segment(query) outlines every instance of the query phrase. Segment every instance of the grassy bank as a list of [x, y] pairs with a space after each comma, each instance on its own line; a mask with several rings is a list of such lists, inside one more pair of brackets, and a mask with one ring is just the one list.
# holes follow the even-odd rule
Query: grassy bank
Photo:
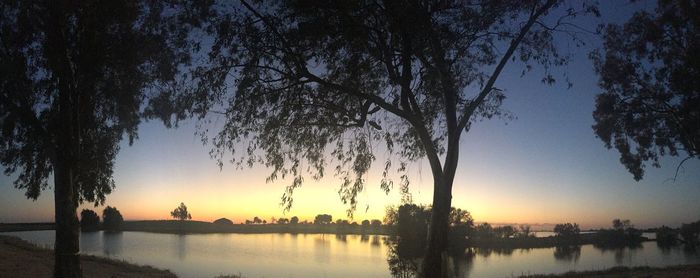
[[[40, 248], [16, 237], [4, 236], [0, 236], [0, 277], [30, 278], [37, 277], [51, 277], [54, 264], [54, 258], [53, 251], [48, 249]], [[139, 266], [120, 261], [92, 256], [82, 255], [81, 261], [84, 277], [94, 277], [98, 278], [117, 277], [124, 277], [147, 278], [155, 277], [164, 278], [176, 277], [173, 273], [148, 266]]]
[[700, 277], [700, 265], [682, 265], [657, 268], [651, 267], [635, 267], [631, 268], [625, 267], [616, 267], [600, 271], [591, 271], [569, 272], [562, 274], [544, 274], [520, 276], [522, 278], [560, 278], [564, 277], [569, 278], [614, 278], [621, 277], [630, 278], [669, 278], [674, 277], [683, 278]]

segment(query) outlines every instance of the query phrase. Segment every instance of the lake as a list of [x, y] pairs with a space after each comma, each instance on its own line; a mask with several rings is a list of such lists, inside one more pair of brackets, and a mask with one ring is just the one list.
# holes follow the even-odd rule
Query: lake
[[[246, 278], [267, 277], [392, 277], [391, 270], [401, 272], [400, 265], [387, 263], [392, 254], [386, 236], [366, 236], [354, 235], [340, 236], [329, 234], [206, 234], [183, 235], [131, 232], [113, 233], [93, 232], [81, 234], [81, 253], [123, 260], [134, 263], [169, 269], [181, 277], [212, 277], [222, 274], [241, 274]], [[453, 268], [459, 277], [510, 277], [524, 274], [547, 273], [560, 273], [572, 270], [599, 270], [617, 266], [659, 266], [700, 263], [700, 254], [679, 246], [668, 248], [660, 248], [653, 242], [645, 242], [640, 247], [605, 250], [586, 245], [576, 248], [549, 248], [502, 250], [473, 249], [463, 257], [453, 260]], [[4, 232], [1, 234], [17, 236], [40, 246], [52, 247], [54, 240], [54, 231]]]

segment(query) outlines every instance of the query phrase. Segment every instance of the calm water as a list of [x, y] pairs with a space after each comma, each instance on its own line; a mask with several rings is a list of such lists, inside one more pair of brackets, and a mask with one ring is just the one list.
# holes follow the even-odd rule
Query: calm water
[[[307, 234], [223, 234], [179, 235], [136, 232], [111, 233], [96, 232], [81, 234], [81, 253], [102, 256], [169, 269], [182, 277], [212, 277], [222, 274], [242, 274], [247, 278], [264, 277], [391, 277], [390, 266], [387, 262], [390, 251], [384, 236], [368, 236], [350, 235], [346, 236]], [[518, 249], [506, 251], [475, 250], [469, 255], [454, 261], [456, 272], [463, 277], [508, 277], [536, 273], [559, 273], [571, 270], [597, 270], [619, 265], [632, 266], [658, 266], [700, 263], [700, 255], [680, 247], [661, 249], [653, 242], [647, 242], [635, 249], [600, 250], [590, 245], [565, 250], [553, 248], [529, 249]], [[49, 247], [53, 245], [54, 231], [9, 232], [2, 234], [14, 235], [39, 245]]]

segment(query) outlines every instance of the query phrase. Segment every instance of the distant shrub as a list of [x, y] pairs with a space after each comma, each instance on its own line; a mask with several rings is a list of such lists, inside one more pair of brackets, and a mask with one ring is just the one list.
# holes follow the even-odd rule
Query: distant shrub
[[557, 237], [564, 239], [573, 239], [577, 237], [580, 233], [580, 229], [578, 224], [576, 223], [565, 223], [563, 224], [559, 224], [555, 225], [554, 230], [555, 233]]
[[233, 222], [230, 220], [226, 218], [221, 218], [214, 221], [213, 222], [214, 224], [225, 225], [233, 225]]
[[80, 226], [82, 231], [95, 231], [99, 229], [100, 219], [96, 212], [93, 211], [88, 209], [83, 209], [81, 212]]
[[116, 231], [120, 230], [123, 222], [123, 218], [121, 214], [117, 209], [113, 207], [107, 206], [103, 211], [103, 228], [108, 231]]

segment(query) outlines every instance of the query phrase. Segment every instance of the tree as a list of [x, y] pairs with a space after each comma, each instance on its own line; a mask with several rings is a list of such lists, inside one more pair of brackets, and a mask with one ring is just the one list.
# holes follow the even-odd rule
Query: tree
[[252, 222], [254, 224], [262, 224], [262, 220], [259, 217], [255, 216]]
[[109, 231], [119, 231], [123, 222], [123, 218], [120, 212], [114, 207], [107, 206], [103, 211], [102, 217], [103, 219], [103, 226], [104, 230]]
[[180, 205], [171, 212], [170, 213], [172, 217], [181, 221], [192, 219], [191, 215], [188, 211], [186, 205], [182, 202]]
[[92, 210], [86, 209], [81, 210], [80, 225], [82, 231], [95, 231], [99, 229], [100, 219], [98, 215]]
[[696, 244], [700, 241], [700, 221], [696, 221], [698, 222], [688, 223], [689, 224], [683, 223], [680, 229], [679, 233], [685, 242], [685, 243], [689, 245]]
[[573, 239], [579, 235], [580, 233], [580, 229], [578, 224], [576, 223], [567, 223], [563, 224], [556, 224], [554, 228], [554, 231], [557, 237], [564, 239]]
[[[211, 137], [212, 150], [220, 165], [233, 152], [232, 162], [240, 166], [261, 163], [273, 169], [266, 181], [289, 177], [291, 181], [282, 197], [282, 204], [289, 210], [293, 201], [293, 191], [303, 183], [305, 173], [318, 180], [324, 176], [327, 164], [326, 153], [332, 154], [337, 176], [342, 180], [339, 192], [350, 216], [356, 207], [358, 194], [366, 185], [365, 177], [376, 158], [372, 151], [373, 142], [383, 141], [389, 154], [380, 183], [382, 189], [389, 191], [393, 185], [389, 170], [401, 170], [399, 188], [407, 197], [409, 185], [406, 163], [428, 159], [433, 179], [433, 207], [427, 255], [423, 264], [423, 276], [442, 276], [453, 182], [457, 167], [461, 136], [479, 119], [498, 117], [509, 118], [510, 114], [499, 108], [505, 97], [504, 91], [496, 87], [496, 81], [509, 60], [519, 59], [528, 71], [534, 63], [543, 65], [545, 74], [543, 82], [554, 83], [551, 68], [568, 62], [554, 45], [554, 34], [576, 35], [563, 29], [581, 11], [569, 6], [561, 16], [543, 17], [562, 3], [555, 0], [528, 1], [482, 1], [466, 4], [459, 1], [255, 1], [217, 10], [208, 32], [213, 38], [208, 64], [198, 68], [193, 74], [197, 82], [189, 93], [173, 97], [192, 114], [203, 117], [210, 113], [223, 114], [226, 120], [222, 130]], [[584, 11], [595, 12], [595, 8], [579, 2]]]
[[657, 1], [656, 11], [652, 14], [645, 11], [638, 12], [622, 26], [611, 24], [605, 29], [603, 52], [595, 51], [592, 55], [602, 92], [597, 96], [593, 130], [609, 149], [614, 147], [620, 154], [620, 161], [637, 181], [643, 178], [645, 165], [649, 161], [653, 167], [660, 167], [659, 157], [665, 155], [677, 156], [683, 154], [687, 157], [678, 165], [676, 173], [686, 160], [699, 157], [700, 151], [700, 69], [700, 55], [697, 50], [700, 45], [700, 37], [696, 35], [700, 26], [700, 6], [694, 1], [680, 0]]
[[214, 221], [213, 222], [214, 224], [223, 225], [233, 225], [233, 222], [230, 220], [226, 218], [221, 218]]
[[364, 228], [365, 226], [365, 228], [370, 226], [370, 221], [365, 219], [365, 220], [362, 221], [361, 224]]
[[288, 223], [293, 224], [298, 224], [299, 222], [299, 218], [297, 216], [293, 216], [290, 220], [290, 222]]
[[143, 102], [163, 90], [172, 90], [171, 82], [189, 59], [186, 35], [194, 22], [186, 19], [185, 6], [156, 1], [107, 2], [98, 4], [84, 1], [16, 1], [0, 2], [0, 146], [0, 161], [7, 176], [16, 173], [15, 187], [24, 190], [27, 198], [36, 199], [45, 188], [52, 187], [54, 192], [56, 229], [54, 277], [82, 277], [79, 259], [79, 224], [76, 210], [79, 204], [85, 202], [104, 203], [106, 196], [113, 190], [112, 167], [122, 139], [125, 134], [131, 144], [136, 137]]
[[320, 214], [316, 216], [314, 220], [314, 224], [321, 224], [323, 225], [332, 223], [332, 216], [328, 214]]
[[289, 219], [285, 218], [281, 218], [277, 220], [276, 223], [279, 224], [289, 224]]

